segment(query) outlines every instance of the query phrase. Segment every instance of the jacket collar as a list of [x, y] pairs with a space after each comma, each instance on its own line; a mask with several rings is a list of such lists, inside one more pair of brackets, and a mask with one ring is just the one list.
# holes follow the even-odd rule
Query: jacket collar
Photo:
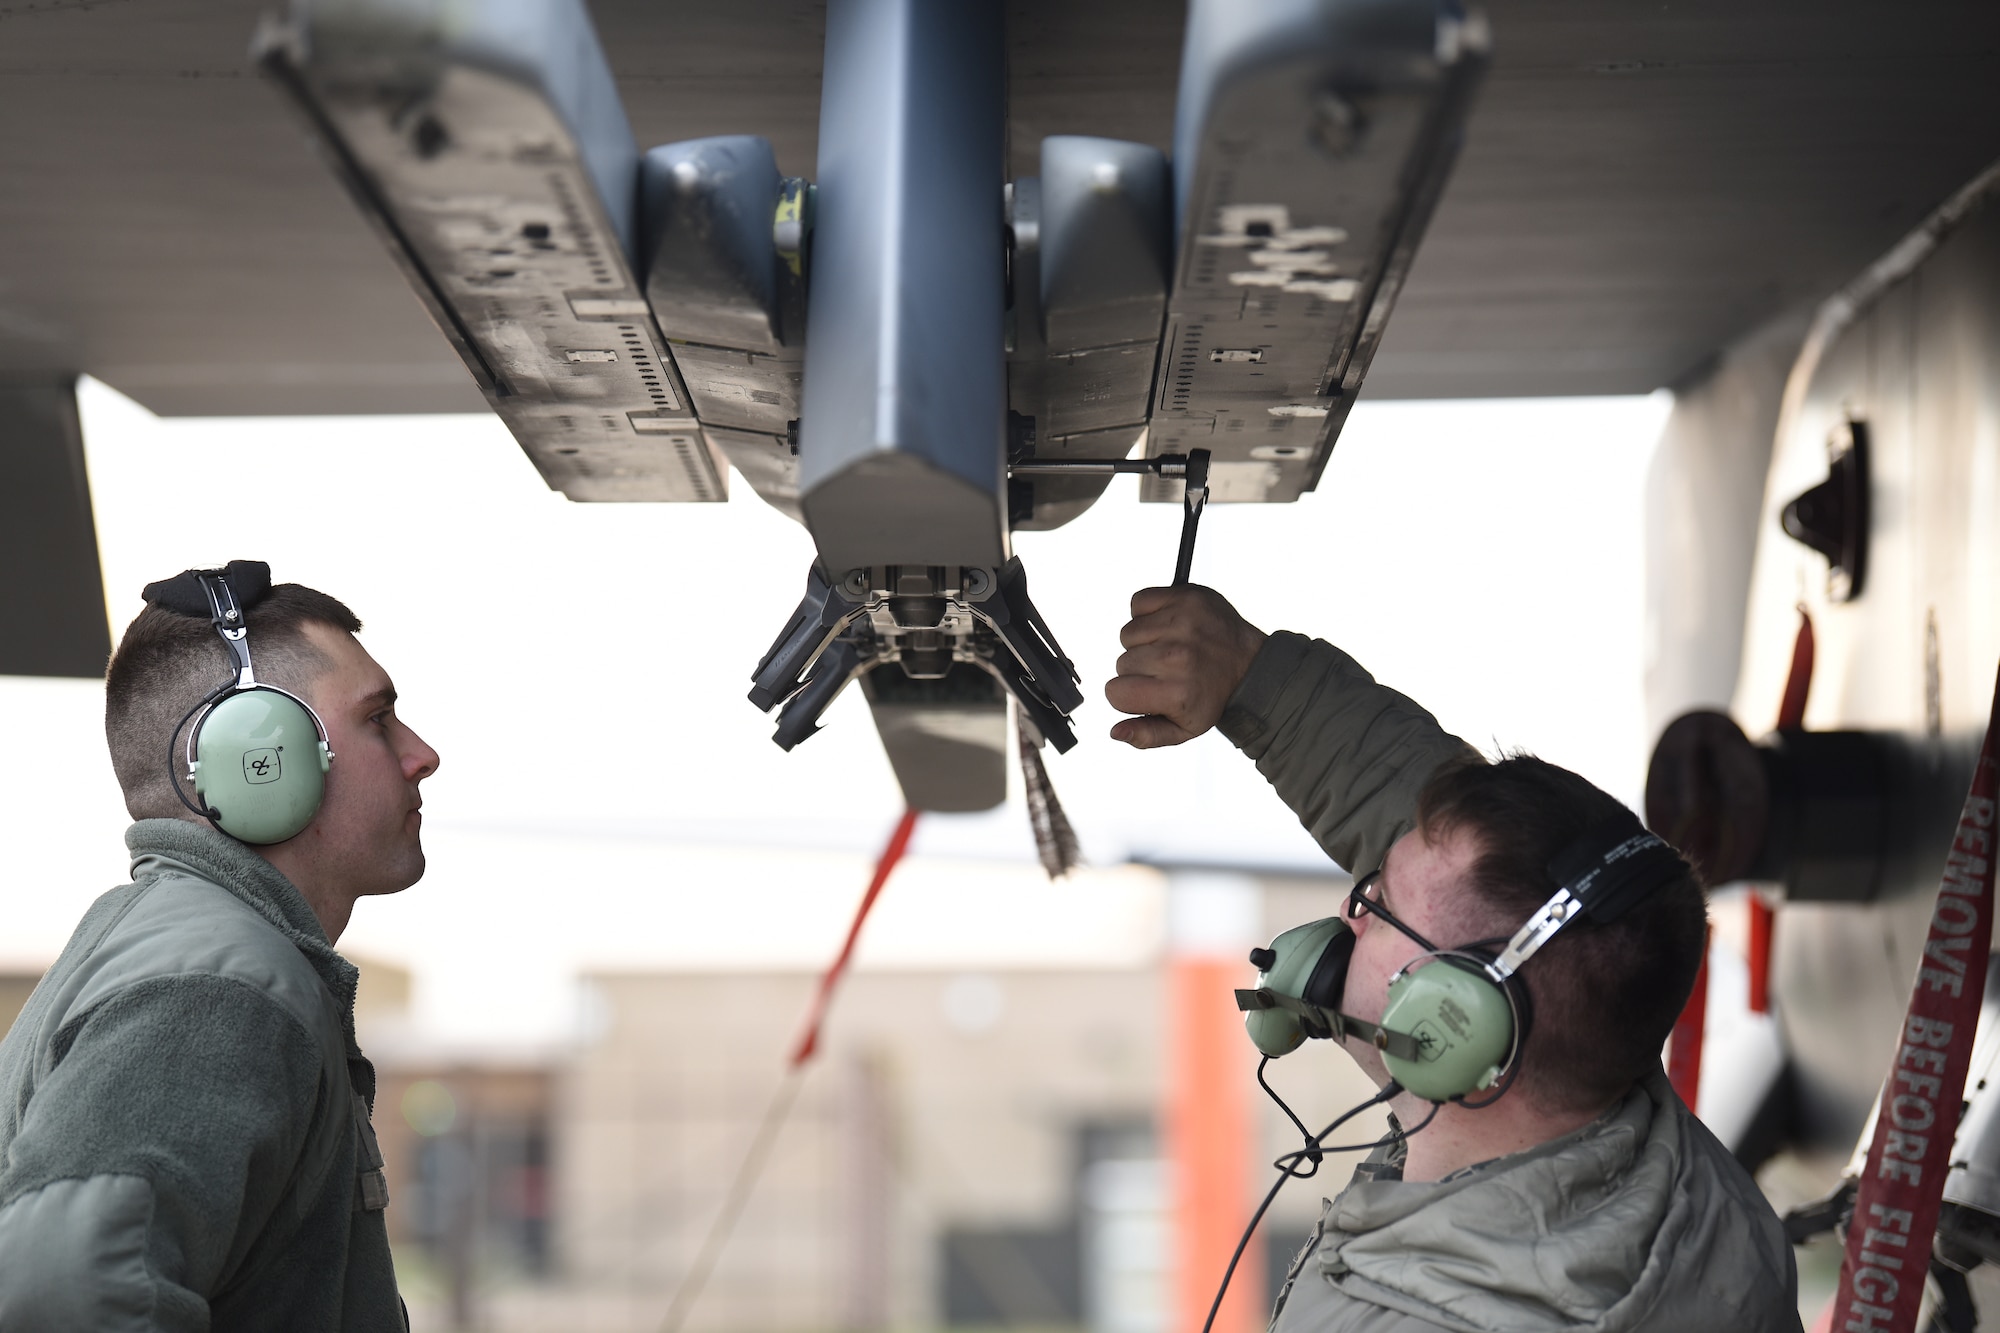
[[1554, 1140], [1431, 1183], [1359, 1179], [1324, 1208], [1317, 1261], [1321, 1274], [1338, 1279], [1350, 1293], [1450, 1328], [1504, 1328], [1513, 1333], [1558, 1329], [1623, 1330], [1659, 1299], [1656, 1249], [1685, 1230], [1673, 1215], [1688, 1208], [1679, 1185], [1686, 1148], [1664, 1074], [1650, 1074], [1604, 1117]]
[[351, 1041], [357, 969], [334, 950], [313, 911], [299, 890], [278, 870], [248, 846], [205, 825], [178, 819], [146, 819], [133, 824], [125, 834], [135, 884], [172, 874], [188, 875], [217, 885], [259, 913], [300, 950], [339, 1000]]

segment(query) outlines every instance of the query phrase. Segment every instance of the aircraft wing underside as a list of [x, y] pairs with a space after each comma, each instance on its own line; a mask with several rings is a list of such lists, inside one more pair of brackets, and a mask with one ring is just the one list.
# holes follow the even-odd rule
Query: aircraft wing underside
[[862, 678], [912, 802], [931, 808], [984, 808], [1004, 797], [1005, 701], [1011, 694], [1034, 736], [1069, 749], [1076, 674], [1033, 609], [1009, 533], [1065, 524], [1099, 498], [1114, 463], [1148, 458], [1142, 499], [1179, 502], [1179, 459], [1205, 449], [1215, 501], [1291, 501], [1314, 486], [1361, 384], [1456, 152], [1485, 57], [1484, 25], [1435, 0], [1198, 0], [1190, 9], [1171, 163], [1151, 146], [1073, 134], [1043, 139], [1040, 176], [1005, 181], [1004, 37], [997, 3], [838, 0], [829, 8], [817, 179], [784, 178], [766, 139], [718, 136], [639, 151], [589, 17], [578, 0], [489, 0], [448, 10], [410, 0], [302, 0], [258, 35], [259, 62], [304, 113], [325, 154], [488, 401], [551, 486], [580, 501], [723, 501], [731, 464], [765, 500], [806, 524], [819, 551], [805, 603], [759, 668], [753, 702], [782, 712], [778, 742], [796, 745], [847, 681]]

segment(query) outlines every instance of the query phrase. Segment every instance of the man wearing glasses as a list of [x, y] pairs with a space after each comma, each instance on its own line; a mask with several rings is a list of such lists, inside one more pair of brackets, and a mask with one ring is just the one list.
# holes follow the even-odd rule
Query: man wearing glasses
[[[1691, 989], [1705, 942], [1705, 899], [1691, 873], [1668, 884], [1609, 924], [1583, 920], [1558, 934], [1522, 968], [1527, 1034], [1503, 1095], [1444, 1103], [1422, 1133], [1375, 1153], [1334, 1201], [1290, 1270], [1274, 1324], [1276, 1332], [1589, 1329], [1602, 1333], [1799, 1329], [1794, 1259], [1780, 1224], [1751, 1178], [1670, 1090], [1659, 1052]], [[1340, 649], [1287, 631], [1265, 636], [1210, 589], [1188, 587], [1138, 592], [1107, 700], [1127, 716], [1110, 734], [1140, 749], [1179, 744], [1216, 726], [1250, 757], [1331, 858], [1361, 876], [1345, 907], [1355, 935], [1340, 1012], [1379, 1024], [1393, 974], [1443, 951], [1500, 946], [1557, 890], [1548, 863], [1585, 832], [1630, 813], [1580, 776], [1524, 754], [1489, 763], [1411, 700], [1380, 685]], [[1391, 1080], [1375, 1045], [1349, 1036], [1345, 1048], [1380, 1087]], [[1401, 1124], [1420, 1123], [1434, 1108], [1405, 1093], [1390, 1104]]]

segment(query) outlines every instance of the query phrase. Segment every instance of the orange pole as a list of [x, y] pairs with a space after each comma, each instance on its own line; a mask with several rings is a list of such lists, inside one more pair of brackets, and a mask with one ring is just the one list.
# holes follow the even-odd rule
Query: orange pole
[[[1165, 1138], [1172, 1172], [1175, 1257], [1174, 1333], [1200, 1333], [1216, 1290], [1251, 1211], [1258, 1142], [1251, 1098], [1255, 1058], [1232, 999], [1234, 987], [1251, 984], [1251, 974], [1244, 963], [1205, 957], [1180, 957], [1169, 960], [1172, 1049]], [[1247, 1247], [1215, 1322], [1213, 1333], [1256, 1333], [1268, 1320], [1262, 1232]]]

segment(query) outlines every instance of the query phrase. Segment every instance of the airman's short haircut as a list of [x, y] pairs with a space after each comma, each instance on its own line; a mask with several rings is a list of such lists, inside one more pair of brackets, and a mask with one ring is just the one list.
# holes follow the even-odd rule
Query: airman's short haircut
[[[209, 620], [149, 604], [129, 625], [109, 663], [106, 686], [106, 733], [113, 765], [131, 818], [181, 818], [190, 814], [175, 792], [185, 770], [179, 751], [187, 736], [184, 731], [169, 754], [173, 729], [212, 692], [235, 677], [230, 655]], [[305, 626], [315, 623], [352, 634], [360, 631], [361, 621], [339, 600], [301, 584], [279, 584], [247, 611], [248, 640], [257, 680], [304, 696], [331, 663], [306, 637]]]
[[[1520, 1091], [1547, 1111], [1563, 1113], [1605, 1107], [1658, 1065], [1663, 1047], [1691, 992], [1706, 946], [1706, 899], [1692, 871], [1659, 888], [1612, 922], [1573, 921], [1522, 966], [1518, 976], [1529, 992], [1533, 1015], [1520, 1064]], [[1452, 765], [1432, 777], [1419, 798], [1418, 829], [1433, 845], [1458, 833], [1471, 834], [1478, 848], [1468, 882], [1469, 900], [1445, 912], [1457, 943], [1511, 935], [1560, 888], [1547, 867], [1572, 842], [1610, 819], [1631, 816], [1623, 805], [1579, 775], [1530, 755], [1516, 753], [1497, 762]]]

